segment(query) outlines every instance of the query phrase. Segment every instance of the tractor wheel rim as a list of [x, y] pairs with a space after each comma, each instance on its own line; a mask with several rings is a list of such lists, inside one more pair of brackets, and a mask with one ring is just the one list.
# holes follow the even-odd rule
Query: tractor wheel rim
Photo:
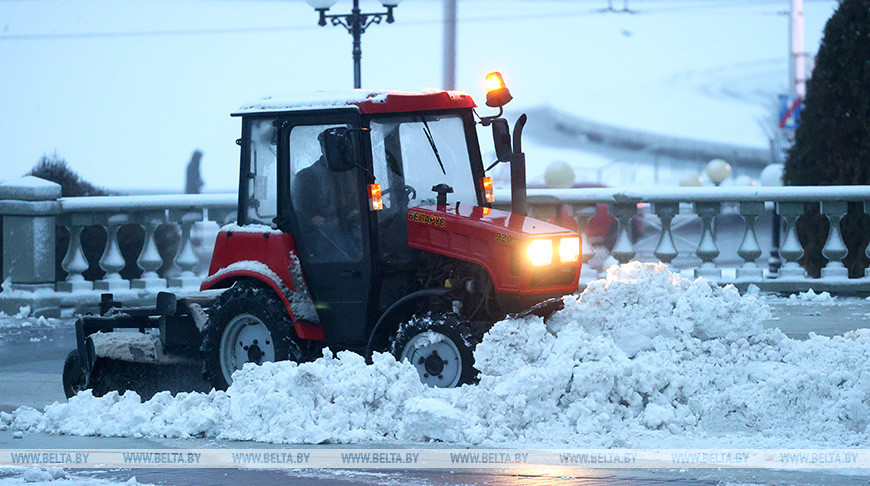
[[444, 334], [432, 331], [419, 333], [411, 338], [402, 351], [399, 359], [409, 361], [417, 370], [422, 382], [433, 387], [447, 388], [456, 386], [460, 380], [462, 372], [462, 359], [459, 350], [453, 341]]
[[220, 350], [220, 365], [224, 378], [228, 384], [232, 384], [232, 373], [243, 367], [246, 362], [253, 362], [258, 364], [275, 361], [275, 349], [271, 334], [265, 324], [258, 318], [250, 314], [240, 314], [232, 319], [227, 325], [222, 336]]

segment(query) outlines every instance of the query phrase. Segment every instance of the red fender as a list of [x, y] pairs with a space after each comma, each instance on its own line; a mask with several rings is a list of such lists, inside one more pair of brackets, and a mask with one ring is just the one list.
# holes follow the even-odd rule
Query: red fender
[[225, 288], [240, 279], [252, 279], [262, 282], [271, 288], [281, 299], [294, 324], [297, 335], [302, 339], [325, 340], [323, 327], [309, 322], [318, 322], [296, 255], [295, 244], [291, 235], [278, 232], [264, 227], [260, 231], [253, 232], [245, 227], [237, 227], [232, 230], [220, 232], [216, 241], [208, 276], [201, 285], [201, 290]]

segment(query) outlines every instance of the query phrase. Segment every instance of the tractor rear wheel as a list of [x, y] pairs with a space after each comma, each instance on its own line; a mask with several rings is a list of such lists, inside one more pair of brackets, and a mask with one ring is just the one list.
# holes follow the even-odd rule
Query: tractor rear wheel
[[473, 350], [478, 341], [475, 337], [470, 326], [462, 321], [454, 314], [427, 314], [415, 316], [408, 322], [400, 327], [392, 339], [391, 350], [398, 361], [407, 360], [416, 368], [423, 382], [431, 387], [448, 388], [476, 382], [478, 372], [473, 365]]
[[80, 391], [84, 390], [86, 386], [86, 376], [80, 363], [78, 350], [73, 350], [67, 356], [64, 363], [62, 375], [62, 380], [64, 392], [68, 399], [73, 397]]
[[142, 389], [136, 390], [133, 385], [143, 377], [144, 373], [140, 372], [139, 367], [144, 366], [138, 363], [128, 362], [102, 357], [97, 357], [91, 370], [88, 382], [94, 396], [101, 397], [113, 391], [123, 394], [130, 390], [136, 391], [143, 397]]
[[131, 389], [128, 368], [136, 364], [98, 357], [87, 376], [80, 365], [78, 351], [73, 351], [68, 354], [64, 364], [62, 379], [65, 394], [68, 399], [86, 389], [90, 389], [94, 396], [101, 397], [112, 391], [124, 392]]
[[270, 289], [252, 283], [239, 283], [224, 292], [211, 312], [209, 320], [205, 328], [201, 354], [204, 360], [203, 376], [215, 389], [226, 390], [232, 382], [232, 374], [249, 362], [260, 364], [273, 361], [290, 360], [301, 362], [310, 358], [304, 350], [311, 346], [296, 336], [293, 324], [282, 301]]

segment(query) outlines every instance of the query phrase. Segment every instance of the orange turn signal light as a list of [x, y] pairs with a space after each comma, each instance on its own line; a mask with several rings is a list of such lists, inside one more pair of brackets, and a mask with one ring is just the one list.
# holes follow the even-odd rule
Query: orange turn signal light
[[484, 198], [487, 203], [491, 203], [495, 201], [494, 197], [493, 186], [492, 178], [488, 176], [481, 178], [481, 186], [484, 194]]
[[382, 200], [382, 196], [380, 184], [368, 184], [368, 192], [369, 206], [370, 210], [375, 211], [379, 211], [383, 209], [384, 205]]

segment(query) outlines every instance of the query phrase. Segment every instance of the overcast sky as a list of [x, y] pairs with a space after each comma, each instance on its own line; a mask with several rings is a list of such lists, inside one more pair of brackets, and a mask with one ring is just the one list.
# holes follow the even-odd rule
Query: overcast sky
[[[9, 0], [0, 2], [0, 58], [3, 70], [0, 88], [0, 181], [28, 172], [42, 154], [56, 151], [87, 179], [112, 188], [183, 188], [184, 167], [194, 149], [203, 149], [206, 190], [234, 189], [237, 173], [239, 122], [228, 115], [242, 104], [276, 92], [317, 89], [344, 89], [352, 86], [351, 37], [338, 27], [318, 27], [316, 13], [303, 1], [255, 0]], [[495, 69], [502, 71], [516, 100], [508, 107], [514, 111], [546, 103], [580, 116], [615, 124], [699, 138], [762, 146], [767, 142], [759, 123], [776, 93], [786, 90], [787, 3], [745, 0], [631, 1], [638, 14], [600, 13], [606, 1], [530, 1], [460, 0], [458, 87], [482, 101], [484, 74]], [[373, 26], [363, 37], [363, 88], [441, 87], [441, 1], [406, 0], [396, 9], [396, 24]], [[806, 3], [808, 49], [815, 52], [822, 27], [836, 5], [835, 0]], [[380, 9], [379, 2], [362, 0], [363, 9]], [[341, 0], [333, 10], [350, 10], [350, 1]]]

